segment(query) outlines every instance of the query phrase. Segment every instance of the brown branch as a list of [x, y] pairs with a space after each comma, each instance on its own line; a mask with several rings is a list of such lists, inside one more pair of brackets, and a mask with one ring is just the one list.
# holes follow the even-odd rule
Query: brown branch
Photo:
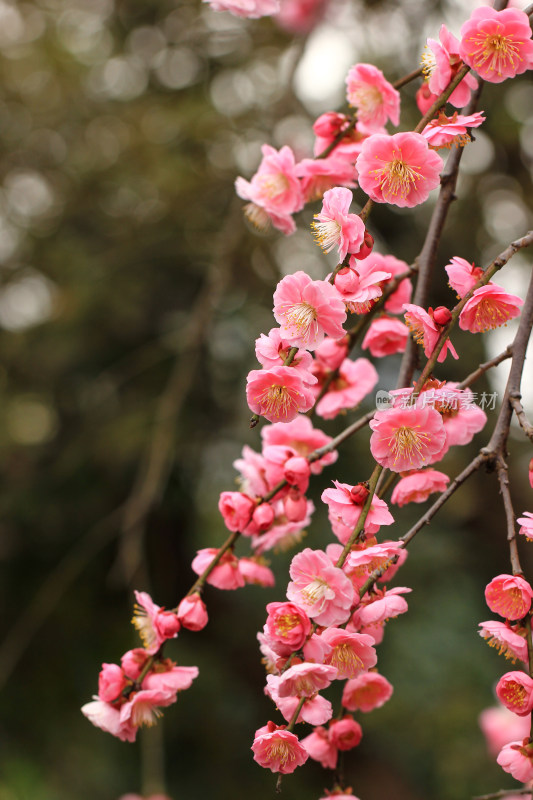
[[468, 388], [470, 386], [476, 381], [487, 371], [491, 368], [499, 364], [512, 356], [512, 345], [508, 345], [504, 351], [490, 360], [481, 364], [476, 370], [471, 373], [462, 381], [457, 386], [457, 388], [462, 389]]
[[523, 571], [521, 567], [516, 540], [515, 515], [513, 508], [509, 486], [508, 473], [508, 468], [506, 463], [500, 455], [497, 461], [497, 470], [499, 483], [505, 511], [507, 528], [507, 539], [509, 546], [510, 557], [512, 570], [513, 575], [523, 575]]
[[518, 789], [501, 790], [496, 792], [478, 796], [474, 796], [473, 800], [500, 800], [500, 798], [504, 798], [513, 795], [525, 795], [529, 794], [531, 798], [532, 788], [522, 788]]
[[523, 407], [520, 401], [521, 397], [520, 393], [513, 392], [509, 397], [509, 401], [525, 434], [533, 443], [533, 428], [526, 415]]

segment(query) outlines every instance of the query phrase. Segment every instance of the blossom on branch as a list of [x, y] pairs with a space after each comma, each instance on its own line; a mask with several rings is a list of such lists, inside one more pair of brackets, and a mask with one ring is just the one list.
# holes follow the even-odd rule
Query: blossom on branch
[[358, 122], [362, 130], [372, 133], [384, 126], [389, 119], [395, 127], [399, 124], [400, 108], [400, 94], [385, 78], [381, 70], [371, 64], [360, 63], [351, 67], [346, 78], [347, 96], [348, 103], [356, 109]]
[[460, 54], [465, 63], [474, 69], [482, 79], [489, 82], [498, 83], [523, 73], [533, 66], [533, 43], [531, 39], [531, 28], [527, 14], [517, 8], [506, 8], [498, 12], [487, 5], [473, 10], [470, 19], [461, 26], [461, 37]]
[[402, 472], [423, 467], [439, 460], [447, 450], [446, 434], [441, 415], [434, 408], [413, 406], [409, 408], [393, 408], [377, 412], [369, 423], [373, 433], [370, 440], [370, 447], [373, 455], [378, 463], [394, 472]]

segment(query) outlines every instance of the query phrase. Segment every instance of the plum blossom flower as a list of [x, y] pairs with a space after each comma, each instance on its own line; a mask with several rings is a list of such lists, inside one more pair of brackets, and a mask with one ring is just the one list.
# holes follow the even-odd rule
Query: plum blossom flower
[[405, 562], [408, 554], [407, 550], [401, 546], [401, 542], [385, 542], [367, 545], [367, 543], [351, 550], [347, 557], [343, 568], [356, 587], [361, 587], [375, 570], [384, 570], [380, 580], [385, 581], [391, 580], [400, 565]]
[[176, 693], [165, 688], [163, 689], [142, 689], [131, 694], [128, 700], [120, 709], [120, 723], [122, 726], [129, 725], [136, 729], [145, 725], [149, 727], [153, 726], [162, 715], [161, 708], [173, 704], [176, 700]]
[[[440, 41], [429, 38], [422, 58], [423, 71], [427, 81], [427, 89], [431, 97], [431, 101], [426, 109], [420, 111], [423, 115], [442, 92], [446, 89], [463, 65], [460, 53], [460, 42], [443, 24], [440, 29], [439, 36]], [[471, 90], [478, 88], [478, 81], [468, 72], [449, 97], [448, 102], [458, 108], [462, 108], [469, 102]]]
[[284, 672], [277, 686], [278, 696], [283, 697], [294, 696], [301, 697], [311, 697], [321, 690], [327, 688], [338, 675], [337, 668], [333, 665], [309, 663], [304, 662], [293, 666]]
[[[309, 697], [306, 697], [296, 723], [305, 722], [312, 725], [321, 725], [329, 721], [333, 714], [333, 708], [329, 700], [316, 693]], [[299, 704], [301, 698], [297, 696], [279, 696], [278, 687], [282, 679], [281, 675], [267, 675], [267, 685], [265, 688], [265, 694], [271, 698], [287, 722], [291, 720]]]
[[472, 333], [479, 333], [494, 329], [503, 325], [509, 320], [519, 316], [523, 302], [520, 297], [510, 294], [498, 285], [490, 283], [475, 290], [472, 297], [468, 299], [459, 316], [459, 327]]
[[341, 569], [337, 568], [323, 551], [306, 548], [293, 557], [290, 567], [290, 575], [292, 579], [287, 588], [287, 598], [303, 608], [306, 612], [317, 624], [325, 626], [342, 624], [348, 619], [355, 596], [355, 591], [350, 581]]
[[319, 401], [316, 408], [316, 413], [324, 419], [332, 419], [341, 411], [351, 409], [357, 406], [368, 393], [374, 388], [378, 381], [378, 374], [372, 363], [368, 359], [360, 358], [353, 361], [347, 358], [341, 364], [337, 378], [331, 382], [327, 392]]
[[204, 2], [208, 2], [213, 10], [218, 11], [227, 11], [236, 16], [247, 18], [258, 18], [279, 13], [280, 8], [280, 4], [279, 0], [204, 0]]
[[356, 163], [359, 176], [359, 184], [372, 200], [411, 208], [424, 202], [428, 197], [430, 191], [439, 185], [442, 162], [437, 153], [429, 149], [426, 139], [420, 133], [406, 132], [389, 136], [374, 134], [364, 141]]
[[372, 321], [368, 329], [362, 342], [362, 349], [369, 349], [372, 356], [380, 358], [398, 353], [404, 352], [409, 335], [409, 330], [405, 324], [400, 320], [384, 315]]
[[500, 679], [496, 687], [496, 694], [499, 700], [511, 711], [519, 716], [525, 716], [531, 713], [533, 709], [533, 679], [523, 671], [516, 670], [504, 674]]
[[271, 223], [285, 234], [294, 233], [295, 225], [292, 215], [303, 207], [304, 199], [300, 183], [295, 171], [295, 160], [291, 147], [285, 146], [278, 151], [266, 144], [262, 147], [263, 157], [258, 169], [250, 182], [241, 177], [236, 178], [235, 189], [240, 198], [251, 201], [244, 209], [244, 213], [256, 227], [264, 231]]
[[123, 671], [119, 665], [103, 663], [101, 671], [99, 675], [98, 692], [99, 699], [107, 702], [111, 702], [117, 699], [127, 684], [127, 680]]
[[[267, 369], [276, 366], [283, 366], [292, 346], [286, 339], [282, 338], [280, 328], [273, 328], [267, 335], [263, 334], [256, 340], [255, 347], [256, 356], [261, 365]], [[299, 349], [292, 359], [290, 366], [294, 369], [300, 369], [302, 372], [302, 378], [308, 382], [309, 371], [311, 367], [313, 359], [312, 355], [304, 349]]]
[[303, 159], [296, 164], [295, 172], [300, 179], [302, 191], [306, 202], [313, 202], [322, 198], [327, 191], [340, 186], [354, 189], [357, 185], [357, 173], [355, 165], [355, 155], [352, 161], [348, 160], [336, 149], [328, 157], [319, 159], [315, 158]]
[[376, 299], [382, 296], [382, 285], [391, 276], [391, 272], [380, 271], [368, 265], [368, 259], [364, 259], [365, 264], [356, 261], [352, 255], [348, 266], [341, 268], [335, 276], [334, 285], [345, 305], [347, 310], [356, 314], [368, 312]]
[[347, 715], [339, 720], [333, 720], [330, 724], [328, 733], [330, 740], [335, 747], [342, 751], [346, 751], [358, 746], [362, 738], [362, 727], [349, 715]]
[[483, 275], [483, 269], [472, 264], [462, 258], [457, 256], [452, 258], [449, 264], [445, 268], [448, 275], [449, 283], [450, 287], [456, 292], [459, 298], [464, 297], [475, 285]]
[[502, 654], [514, 663], [517, 659], [527, 663], [528, 659], [527, 644], [525, 637], [525, 629], [523, 629], [524, 635], [521, 635], [507, 623], [491, 620], [479, 623], [480, 629], [479, 633], [487, 642], [490, 646], [495, 648], [499, 654]]
[[302, 744], [311, 758], [320, 763], [323, 768], [328, 769], [335, 769], [337, 764], [338, 754], [338, 748], [331, 742], [327, 729], [321, 726], [317, 726], [313, 732], [302, 740]]
[[413, 591], [409, 588], [405, 587], [396, 587], [389, 590], [377, 590], [370, 601], [356, 609], [350, 622], [350, 626], [360, 629], [366, 626], [373, 625], [381, 625], [389, 619], [396, 617], [406, 612], [408, 608], [406, 600], [400, 595]]
[[[412, 304], [404, 304], [405, 316], [405, 321], [413, 336], [416, 342], [424, 347], [424, 355], [428, 358], [432, 355], [443, 328], [443, 324], [440, 319], [445, 320], [444, 324], [446, 324], [448, 315], [444, 314], [441, 319], [437, 314], [438, 309], [434, 311], [430, 308], [428, 312], [416, 305]], [[445, 359], [449, 350], [453, 358], [458, 359], [458, 354], [448, 338], [444, 344], [438, 356], [437, 361], [441, 364]]]
[[450, 478], [440, 471], [430, 469], [426, 469], [409, 474], [403, 478], [395, 485], [391, 498], [391, 502], [396, 504], [401, 507], [410, 502], [423, 503], [433, 492], [443, 492], [446, 488]]
[[314, 405], [314, 396], [309, 387], [309, 383], [304, 383], [300, 372], [290, 367], [279, 366], [266, 370], [253, 370], [248, 374], [246, 391], [248, 404], [252, 411], [272, 422], [290, 422], [301, 412], [305, 413]]
[[281, 327], [281, 336], [293, 346], [303, 347], [311, 351], [318, 346], [326, 334], [336, 339], [341, 338], [345, 332], [342, 326], [346, 319], [346, 312], [343, 304], [334, 288], [328, 281], [323, 280], [313, 281], [303, 270], [285, 277], [279, 282], [274, 294], [274, 316]]
[[377, 672], [365, 672], [347, 681], [344, 688], [342, 698], [342, 705], [350, 711], [355, 711], [359, 710], [365, 713], [372, 711], [384, 705], [390, 698], [393, 692], [393, 688], [389, 681]]
[[[292, 447], [297, 455], [307, 457], [314, 451], [330, 444], [332, 438], [319, 429], [313, 427], [311, 420], [304, 416], [299, 416], [289, 423], [280, 423], [272, 425], [265, 425], [260, 432], [265, 446], [270, 445], [286, 445]], [[333, 450], [310, 464], [311, 472], [316, 475], [322, 472], [323, 467], [335, 463], [338, 457], [337, 451]]]
[[[239, 562], [235, 555], [231, 552], [227, 551], [222, 556], [216, 565], [209, 574], [206, 582], [220, 589], [231, 590], [243, 587], [245, 584], [244, 578], [239, 569]], [[219, 552], [217, 548], [204, 548], [199, 550], [191, 565], [193, 570], [200, 576], [210, 565]]]
[[266, 727], [257, 731], [252, 748], [254, 755], [254, 760], [262, 766], [269, 769], [275, 773], [287, 774], [291, 773], [299, 766], [303, 765], [309, 756], [295, 734], [278, 727], [270, 721]]
[[419, 468], [439, 460], [447, 449], [444, 425], [440, 414], [433, 408], [419, 408], [415, 406], [408, 408], [392, 408], [377, 412], [369, 423], [373, 433], [370, 440], [370, 447], [373, 455], [377, 462], [397, 473]]
[[461, 28], [460, 54], [464, 62], [476, 71], [481, 78], [489, 82], [498, 83], [522, 73], [531, 68], [533, 61], [533, 43], [531, 39], [531, 30], [528, 17], [523, 11], [513, 8], [508, 8], [498, 11], [485, 5], [473, 11], [470, 18]]
[[294, 34], [305, 34], [311, 31], [323, 17], [329, 4], [329, 0], [285, 0], [281, 5], [280, 9], [275, 18], [276, 23], [283, 29]]
[[131, 742], [135, 741], [137, 729], [129, 720], [124, 722], [121, 719], [121, 711], [116, 707], [95, 697], [93, 701], [86, 704], [80, 709], [84, 716], [94, 725], [104, 731], [109, 733], [123, 741], [127, 741]]
[[358, 121], [362, 130], [372, 133], [381, 128], [390, 119], [393, 125], [397, 126], [399, 122], [400, 110], [400, 94], [385, 78], [381, 70], [370, 64], [364, 63], [358, 63], [350, 68], [346, 80], [348, 104], [356, 108]]
[[522, 619], [529, 611], [533, 597], [533, 590], [528, 582], [522, 577], [505, 574], [501, 574], [492, 579], [486, 587], [485, 592], [485, 597], [487, 604], [492, 611], [507, 619], [514, 620]]
[[176, 637], [180, 628], [180, 623], [175, 613], [165, 610], [154, 603], [148, 593], [135, 591], [136, 602], [135, 611], [132, 622], [137, 629], [142, 640], [147, 653], [151, 655], [157, 652], [162, 643], [167, 639]]
[[198, 593], [194, 593], [183, 598], [178, 607], [177, 615], [183, 627], [189, 630], [196, 631], [202, 630], [207, 624], [208, 620], [208, 616], [205, 604]]
[[533, 541], [533, 513], [525, 511], [523, 517], [517, 519], [517, 521], [521, 526], [519, 530], [519, 533], [525, 536], [528, 541]]
[[517, 741], [509, 743], [503, 747], [497, 758], [497, 763], [501, 766], [503, 770], [511, 774], [516, 780], [525, 783], [533, 779], [533, 746], [529, 743], [528, 736], [522, 741]]
[[442, 111], [438, 117], [430, 121], [421, 132], [422, 136], [427, 140], [430, 147], [437, 149], [442, 148], [451, 148], [451, 145], [464, 146], [471, 140], [467, 129], [479, 127], [485, 120], [482, 112], [476, 112], [471, 115], [460, 115], [456, 112], [449, 118]]
[[355, 677], [359, 674], [373, 667], [377, 662], [377, 655], [373, 646], [374, 642], [373, 637], [359, 633], [350, 633], [340, 628], [329, 627], [320, 635], [332, 648], [326, 657], [325, 663], [331, 665], [336, 668], [338, 673], [336, 677], [341, 680]]
[[275, 602], [267, 604], [266, 608], [268, 615], [264, 628], [265, 635], [272, 649], [280, 655], [286, 656], [302, 647], [311, 630], [311, 622], [305, 611], [294, 603], [286, 602]]
[[350, 206], [353, 198], [352, 193], [348, 188], [336, 187], [324, 192], [322, 210], [315, 216], [315, 220], [312, 224], [317, 242], [324, 252], [328, 253], [337, 246], [339, 253], [339, 260], [343, 261], [347, 253], [358, 253], [364, 241], [365, 227], [364, 223], [358, 215], [349, 213]]
[[245, 494], [241, 492], [232, 492], [226, 491], [221, 493], [219, 498], [218, 507], [227, 528], [231, 531], [243, 531], [251, 521], [252, 515], [255, 508], [255, 502]]
[[238, 566], [246, 584], [253, 584], [265, 587], [270, 587], [275, 585], [275, 578], [273, 573], [265, 561], [261, 556], [257, 555], [250, 558], [244, 557], [240, 557]]
[[[353, 486], [333, 480], [334, 488], [329, 488], [323, 491], [321, 498], [323, 502], [327, 504], [330, 517], [336, 518], [353, 530], [358, 523], [366, 497], [360, 497], [357, 492], [358, 486]], [[377, 533], [382, 525], [394, 524], [394, 519], [388, 510], [386, 502], [374, 495], [365, 523], [365, 531], [372, 534]]]

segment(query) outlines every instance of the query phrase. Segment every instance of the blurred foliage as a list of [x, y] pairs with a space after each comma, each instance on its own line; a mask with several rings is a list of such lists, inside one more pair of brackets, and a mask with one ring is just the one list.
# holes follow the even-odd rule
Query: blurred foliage
[[[1, 450], [0, 549], [5, 640], [0, 659], [5, 685], [0, 730], [0, 800], [115, 800], [122, 792], [147, 790], [159, 778], [153, 747], [120, 743], [93, 728], [77, 710], [95, 692], [101, 661], [113, 662], [136, 641], [128, 625], [133, 588], [152, 589], [157, 603], [173, 606], [192, 582], [190, 560], [199, 547], [219, 544], [224, 534], [216, 505], [219, 491], [233, 487], [231, 464], [245, 442], [259, 448], [258, 432], [249, 430], [243, 380], [254, 363], [253, 339], [272, 328], [271, 294], [279, 275], [303, 268], [320, 278], [332, 262], [319, 254], [306, 227], [314, 209], [305, 209], [296, 236], [257, 235], [244, 224], [232, 185], [237, 174], [251, 176], [259, 160], [261, 143], [291, 144], [299, 157], [310, 155], [312, 121], [319, 112], [342, 107], [344, 72], [355, 61], [373, 61], [393, 79], [415, 67], [427, 35], [435, 36], [444, 19], [456, 33], [470, 10], [469, 2], [332, 1], [324, 22], [311, 34], [293, 38], [271, 20], [243, 21], [192, 2], [121, 0], [0, 0], [0, 342]], [[487, 616], [481, 589], [491, 576], [508, 568], [503, 522], [494, 476], [476, 475], [414, 545], [400, 582], [414, 587], [408, 615], [390, 625], [380, 655], [380, 669], [397, 688], [390, 704], [364, 720], [365, 740], [346, 762], [347, 780], [364, 800], [452, 799], [498, 788], [505, 780], [487, 755], [475, 717], [491, 700], [491, 686], [504, 666], [477, 636], [476, 623]], [[279, 588], [228, 595], [207, 588], [211, 622], [202, 636], [184, 632], [170, 653], [182, 664], [199, 664], [200, 678], [164, 719], [167, 790], [174, 797], [272, 797], [275, 779], [253, 763], [249, 750], [254, 730], [275, 713], [262, 695], [263, 674], [254, 634], [264, 623], [264, 603], [281, 597], [290, 553], [274, 562]], [[465, 169], [439, 254], [442, 266], [454, 254], [484, 264], [531, 225], [531, 168], [533, 157], [533, 88], [527, 76], [506, 85], [485, 87], [481, 104], [488, 122], [465, 154]], [[120, 532], [124, 504], [145, 473], [155, 430], [168, 451], [139, 541], [143, 557], [126, 580], [121, 559], [134, 547]], [[420, 249], [430, 208], [408, 212], [377, 207], [370, 221], [379, 249], [411, 261]], [[481, 338], [458, 333], [453, 337], [462, 359], [445, 367], [445, 378], [459, 379], [486, 357]], [[318, 797], [328, 779], [315, 764], [282, 781], [285, 798]], [[353, 483], [368, 476], [366, 437], [345, 446], [335, 476]], [[516, 510], [528, 508], [527, 451], [518, 434], [512, 444]], [[507, 271], [513, 292], [523, 288], [531, 257], [520, 255]], [[473, 447], [450, 454], [444, 468], [455, 475], [485, 438], [481, 433]], [[324, 513], [319, 513], [307, 541], [321, 547], [329, 538]], [[402, 128], [415, 125], [414, 86], [406, 87]], [[451, 304], [453, 294], [439, 282], [431, 302]], [[393, 533], [400, 535], [417, 516], [409, 507]], [[326, 473], [316, 481], [315, 500], [333, 476]], [[342, 419], [323, 426], [331, 434], [341, 429]], [[383, 384], [392, 385], [391, 366], [381, 373]]]

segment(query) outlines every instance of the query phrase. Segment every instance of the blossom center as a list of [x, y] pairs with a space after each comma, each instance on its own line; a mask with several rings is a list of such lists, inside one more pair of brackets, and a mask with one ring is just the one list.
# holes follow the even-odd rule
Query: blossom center
[[527, 693], [525, 687], [515, 682], [510, 682], [505, 685], [502, 693], [504, 697], [510, 705], [517, 706], [519, 707], [524, 704], [527, 698]]
[[295, 756], [288, 744], [282, 740], [278, 739], [270, 745], [266, 758], [267, 761], [279, 761], [280, 765], [284, 765], [289, 761], [294, 761]]
[[249, 203], [244, 206], [243, 211], [246, 217], [254, 226], [258, 230], [265, 233], [269, 228], [272, 220], [266, 211], [255, 203]]
[[422, 70], [426, 80], [430, 78], [437, 66], [436, 59], [435, 55], [431, 49], [426, 45], [421, 58], [421, 62]]
[[276, 621], [276, 629], [278, 633], [281, 637], [286, 638], [290, 631], [292, 631], [299, 623], [299, 619], [296, 615], [286, 614], [279, 617]]
[[508, 320], [508, 316], [501, 307], [486, 299], [479, 302], [476, 308], [474, 322], [476, 329], [483, 332], [497, 328], [504, 324]]
[[511, 39], [500, 34], [481, 34], [470, 38], [477, 51], [474, 55], [474, 67], [477, 71], [480, 67], [501, 75], [503, 70], [510, 64], [513, 69], [516, 69], [516, 64], [521, 58], [519, 54], [519, 45], [522, 42], [516, 42]]
[[158, 718], [162, 716], [163, 712], [158, 708], [153, 706], [151, 702], [136, 702], [132, 709], [131, 718], [132, 724], [136, 727], [144, 725], [150, 727], [156, 724]]
[[341, 674], [347, 672], [351, 674], [355, 673], [356, 671], [364, 669], [364, 664], [361, 658], [356, 654], [351, 646], [346, 642], [336, 646], [329, 662], [338, 669]]
[[410, 460], [421, 457], [424, 446], [430, 439], [429, 434], [418, 432], [411, 427], [401, 426], [393, 432], [389, 440], [389, 444], [394, 455], [394, 464], [400, 459], [406, 458]]
[[295, 397], [291, 394], [286, 386], [271, 384], [258, 396], [257, 401], [261, 406], [263, 415], [284, 416], [288, 415], [295, 408], [297, 408], [297, 403]]
[[303, 302], [292, 305], [286, 314], [287, 325], [295, 329], [299, 337], [306, 340], [311, 336], [311, 329], [317, 318], [317, 313], [315, 308], [309, 303]]
[[412, 190], [416, 188], [417, 182], [424, 179], [422, 174], [417, 167], [408, 164], [396, 156], [392, 161], [388, 162], [381, 169], [374, 171], [379, 181], [380, 187], [384, 195], [396, 197], [399, 196], [405, 199]]
[[158, 640], [151, 621], [146, 612], [145, 609], [137, 604], [135, 604], [134, 609], [135, 613], [131, 621], [134, 626], [137, 630], [145, 648], [148, 649], [152, 647]]
[[341, 233], [341, 227], [335, 219], [328, 219], [324, 221], [315, 221], [311, 224], [315, 231], [315, 237], [319, 245], [326, 253], [331, 251], [336, 246], [339, 241]]
[[359, 114], [365, 116], [370, 117], [374, 115], [383, 104], [383, 96], [381, 92], [376, 86], [365, 84], [356, 89], [353, 93], [354, 104], [359, 110]]
[[270, 199], [274, 199], [285, 192], [289, 189], [289, 182], [287, 177], [281, 173], [271, 173], [269, 174], [262, 175], [257, 178], [262, 192]]
[[310, 582], [302, 592], [302, 594], [306, 601], [311, 605], [313, 605], [320, 601], [325, 602], [331, 590], [330, 590], [329, 586], [325, 580], [316, 577], [312, 582]]

